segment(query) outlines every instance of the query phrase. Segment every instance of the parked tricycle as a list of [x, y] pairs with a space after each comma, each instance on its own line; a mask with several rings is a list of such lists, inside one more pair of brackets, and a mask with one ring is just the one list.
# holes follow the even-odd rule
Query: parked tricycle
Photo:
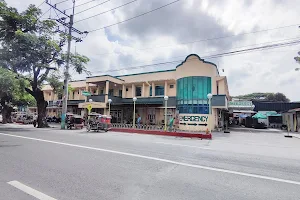
[[82, 129], [84, 125], [83, 120], [83, 118], [79, 115], [75, 115], [71, 113], [67, 113], [66, 115], [66, 119], [67, 129], [74, 129], [72, 128], [78, 129], [78, 128]]
[[106, 133], [111, 127], [111, 116], [103, 115], [96, 113], [90, 113], [88, 119], [89, 117], [86, 128], [87, 132], [91, 131], [91, 130], [99, 132], [101, 130], [105, 131]]

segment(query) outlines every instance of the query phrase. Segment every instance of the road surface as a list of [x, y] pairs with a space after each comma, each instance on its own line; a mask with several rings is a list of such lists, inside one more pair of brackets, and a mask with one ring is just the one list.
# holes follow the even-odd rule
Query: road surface
[[81, 199], [144, 199], [201, 199], [206, 200], [227, 199], [234, 200], [247, 199], [251, 200], [256, 199], [279, 199], [299, 200], [300, 192], [300, 139], [284, 138], [281, 133], [253, 132], [233, 132], [229, 134], [216, 133], [212, 141], [204, 140], [111, 132], [105, 133], [87, 133], [81, 130], [67, 131], [55, 129], [35, 129], [30, 126], [23, 125], [0, 125], [0, 199], [20, 199], [24, 200], [35, 199], [69, 199], [74, 200]]

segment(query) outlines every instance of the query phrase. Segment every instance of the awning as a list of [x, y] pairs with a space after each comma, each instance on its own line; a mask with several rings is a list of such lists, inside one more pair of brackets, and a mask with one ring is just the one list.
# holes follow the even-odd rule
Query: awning
[[261, 113], [257, 113], [253, 116], [252, 117], [252, 118], [261, 119], [267, 119], [267, 116]]
[[105, 103], [101, 102], [83, 102], [85, 103], [80, 103], [78, 104], [78, 108], [87, 108], [89, 104], [90, 106], [91, 104], [92, 108], [105, 108], [107, 107]]

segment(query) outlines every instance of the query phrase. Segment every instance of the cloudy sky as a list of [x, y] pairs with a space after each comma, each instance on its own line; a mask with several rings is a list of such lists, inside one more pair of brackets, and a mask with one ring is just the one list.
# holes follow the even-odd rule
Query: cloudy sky
[[[75, 27], [82, 31], [100, 30], [92, 32], [80, 43], [72, 43], [72, 52], [76, 51], [89, 57], [91, 61], [88, 66], [93, 75], [109, 74], [114, 75], [169, 69], [175, 68], [176, 63], [160, 65], [155, 65], [133, 69], [131, 67], [147, 65], [172, 61], [181, 61], [189, 54], [195, 53], [202, 57], [224, 52], [255, 47], [264, 45], [293, 40], [300, 38], [299, 20], [300, 16], [300, 4], [295, 0], [212, 0], [182, 0], [156, 11], [123, 23], [106, 28], [103, 27], [128, 19], [159, 7], [174, 1], [175, 0], [93, 0], [76, 0], [76, 5], [85, 4], [75, 8]], [[300, 101], [300, 71], [296, 72], [295, 68], [300, 67], [293, 59], [300, 50], [300, 45], [294, 45], [275, 49], [263, 50], [237, 55], [221, 57], [207, 60], [217, 64], [221, 75], [226, 75], [228, 78], [230, 94], [235, 95], [257, 92], [281, 92], [294, 101]], [[21, 12], [30, 4], [40, 5], [43, 0], [5, 0], [9, 5], [18, 8]], [[67, 9], [66, 13], [70, 14], [73, 0], [68, 0], [56, 6], [62, 10]], [[51, 10], [44, 15], [43, 19], [57, 17], [55, 12]], [[45, 2], [39, 7], [45, 12], [50, 8]], [[72, 72], [73, 79], [85, 79], [84, 75], [79, 76]], [[127, 3], [127, 5], [109, 12], [105, 12]], [[48, 0], [53, 4], [63, 0]], [[204, 41], [202, 40], [219, 37], [223, 38]], [[106, 13], [97, 16], [91, 17], [102, 12]], [[93, 6], [97, 6], [92, 9], [85, 10]], [[103, 5], [97, 5], [106, 1]], [[260, 32], [267, 29], [272, 30]], [[248, 34], [244, 33], [255, 32]]]

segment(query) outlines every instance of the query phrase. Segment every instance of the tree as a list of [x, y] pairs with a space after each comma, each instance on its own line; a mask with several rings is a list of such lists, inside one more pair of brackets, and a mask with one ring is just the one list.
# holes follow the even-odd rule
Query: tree
[[289, 102], [290, 100], [282, 93], [249, 93], [251, 94], [241, 95], [234, 97], [235, 98], [251, 100], [263, 101], [280, 102]]
[[[43, 92], [41, 89], [42, 85], [49, 75], [50, 72], [54, 70], [60, 71], [59, 70], [66, 62], [67, 56], [63, 49], [66, 40], [66, 36], [62, 34], [56, 36], [57, 40], [53, 38], [57, 25], [54, 21], [48, 20], [42, 21], [38, 19], [41, 17], [41, 10], [32, 5], [30, 5], [25, 11], [20, 13], [14, 8], [10, 7], [9, 8], [5, 2], [0, 2], [0, 39], [1, 43], [0, 56], [0, 62], [1, 66], [18, 74], [21, 78], [26, 78], [29, 82], [31, 86], [24, 89], [35, 98], [38, 112], [38, 127], [44, 127], [48, 126], [45, 120], [47, 103], [44, 98]], [[86, 65], [90, 60], [85, 56], [70, 53], [70, 65], [78, 73], [88, 72], [86, 69]]]
[[15, 79], [16, 75], [10, 71], [2, 68], [0, 68], [0, 103], [2, 110], [3, 123], [6, 123], [11, 122], [11, 113], [13, 109], [13, 106], [17, 105], [18, 106], [30, 105], [34, 105], [34, 101], [33, 97], [27, 94], [24, 89], [27, 86], [29, 86], [29, 84], [26, 80], [22, 79]]

